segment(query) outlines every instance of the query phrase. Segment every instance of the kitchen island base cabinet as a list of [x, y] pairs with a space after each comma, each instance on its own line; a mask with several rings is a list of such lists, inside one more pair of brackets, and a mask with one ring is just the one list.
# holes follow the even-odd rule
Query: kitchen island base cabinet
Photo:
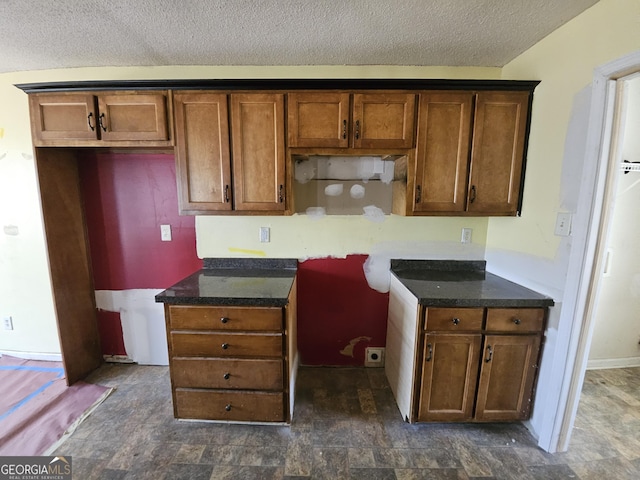
[[200, 305], [165, 305], [171, 380], [175, 418], [186, 419], [243, 422], [289, 422], [292, 414], [291, 392], [295, 378], [295, 365], [289, 365], [295, 355], [295, 284], [285, 307], [251, 307]]

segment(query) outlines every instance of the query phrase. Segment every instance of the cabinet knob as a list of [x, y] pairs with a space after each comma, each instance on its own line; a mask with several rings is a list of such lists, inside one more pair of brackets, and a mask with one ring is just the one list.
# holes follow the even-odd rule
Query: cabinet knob
[[228, 317], [221, 317], [220, 321], [224, 324], [228, 323], [229, 319]]
[[227, 380], [230, 378], [230, 373], [225, 373], [223, 376], [224, 379]]
[[454, 325], [458, 325], [460, 323], [460, 319], [458, 318], [454, 318], [453, 317], [452, 322]]
[[519, 318], [515, 318], [514, 317], [513, 322], [515, 325], [519, 325], [521, 324], [521, 320]]
[[225, 407], [225, 409], [227, 412], [231, 411], [232, 407], [231, 404], [227, 404]]
[[227, 343], [223, 343], [221, 346], [224, 350], [228, 349], [229, 345]]

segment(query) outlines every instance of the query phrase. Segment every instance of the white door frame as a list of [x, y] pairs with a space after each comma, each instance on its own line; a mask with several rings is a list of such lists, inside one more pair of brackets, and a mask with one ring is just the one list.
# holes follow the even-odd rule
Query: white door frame
[[612, 139], [617, 109], [616, 80], [640, 70], [640, 50], [595, 69], [592, 85], [591, 103], [582, 181], [583, 187], [579, 195], [578, 210], [574, 218], [574, 247], [570, 255], [565, 293], [563, 300], [565, 307], [573, 306], [572, 321], [567, 342], [568, 347], [557, 407], [550, 438], [541, 439], [540, 446], [550, 452], [567, 450], [580, 398], [594, 325], [592, 314], [596, 297], [599, 275], [602, 269], [602, 255], [601, 241], [606, 233], [608, 216], [606, 199], [615, 176], [610, 174], [617, 165], [610, 165]]

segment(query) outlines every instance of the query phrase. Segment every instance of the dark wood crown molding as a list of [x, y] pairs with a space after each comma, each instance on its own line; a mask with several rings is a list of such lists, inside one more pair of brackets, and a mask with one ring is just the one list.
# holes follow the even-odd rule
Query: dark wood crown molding
[[199, 79], [189, 79], [185, 80], [129, 80], [22, 83], [14, 85], [28, 94], [35, 93], [86, 91], [143, 90], [283, 90], [289, 91], [300, 90], [477, 90], [512, 90], [533, 91], [540, 82], [525, 80], [411, 79]]

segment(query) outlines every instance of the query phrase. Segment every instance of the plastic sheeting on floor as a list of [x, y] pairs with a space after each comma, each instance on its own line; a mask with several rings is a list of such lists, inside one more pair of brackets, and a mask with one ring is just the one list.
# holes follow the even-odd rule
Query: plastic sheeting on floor
[[65, 435], [71, 433], [80, 422], [98, 405], [108, 396], [112, 389], [98, 385], [79, 382], [67, 388], [61, 362], [52, 362], [27, 360], [4, 355], [0, 359], [0, 455], [32, 456], [45, 454], [61, 442]]

